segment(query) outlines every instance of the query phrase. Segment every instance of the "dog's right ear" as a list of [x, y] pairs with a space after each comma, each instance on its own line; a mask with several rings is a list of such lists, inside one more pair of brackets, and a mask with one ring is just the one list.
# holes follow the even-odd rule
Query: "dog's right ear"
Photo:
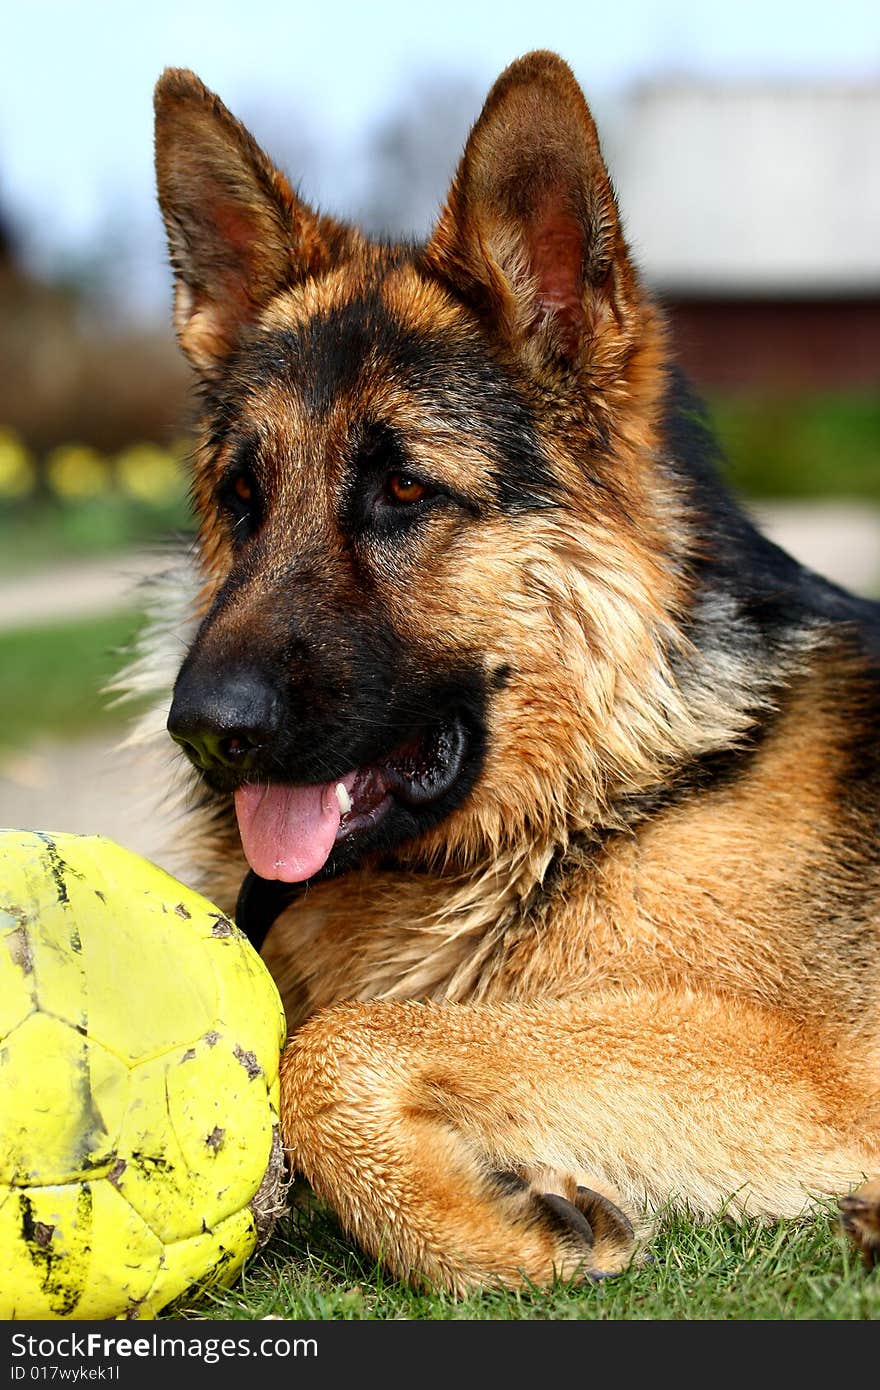
[[549, 358], [575, 369], [621, 376], [632, 344], [641, 334], [641, 292], [622, 232], [616, 201], [593, 118], [572, 70], [557, 54], [540, 49], [512, 62], [495, 82], [468, 139], [445, 206], [425, 253], [425, 264], [490, 323], [493, 331], [540, 370]]
[[193, 72], [168, 67], [155, 86], [155, 160], [158, 198], [166, 229], [175, 281], [174, 325], [183, 350], [200, 373], [209, 375], [235, 347], [241, 331], [280, 288], [327, 269], [344, 229], [310, 210], [297, 196], [250, 135]]

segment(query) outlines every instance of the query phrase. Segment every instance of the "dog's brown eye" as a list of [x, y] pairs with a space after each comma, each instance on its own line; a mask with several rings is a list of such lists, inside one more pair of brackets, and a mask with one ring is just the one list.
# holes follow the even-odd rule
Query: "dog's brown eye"
[[236, 496], [244, 503], [250, 503], [253, 498], [253, 489], [248, 477], [243, 474], [239, 474], [233, 481], [232, 488]]
[[231, 523], [233, 540], [237, 544], [244, 543], [254, 532], [260, 524], [260, 498], [258, 486], [250, 467], [235, 464], [227, 473], [221, 482], [217, 492], [217, 502]]
[[415, 503], [424, 500], [432, 494], [431, 489], [425, 484], [407, 473], [396, 471], [388, 475], [385, 486], [386, 500], [395, 505], [403, 505]]

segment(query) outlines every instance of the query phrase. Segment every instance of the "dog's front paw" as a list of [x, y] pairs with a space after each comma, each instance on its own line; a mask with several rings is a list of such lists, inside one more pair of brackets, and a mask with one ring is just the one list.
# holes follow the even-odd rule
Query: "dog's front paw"
[[542, 1167], [496, 1176], [505, 1179], [512, 1198], [518, 1193], [528, 1204], [528, 1221], [536, 1230], [540, 1230], [549, 1261], [541, 1282], [556, 1277], [598, 1279], [619, 1273], [630, 1265], [636, 1251], [638, 1239], [633, 1223], [612, 1199], [579, 1182], [578, 1177]]
[[841, 1229], [851, 1240], [859, 1251], [866, 1268], [872, 1269], [880, 1258], [880, 1178], [873, 1178], [852, 1193], [840, 1199], [838, 1203], [840, 1213], [839, 1224]]
[[570, 1198], [551, 1192], [536, 1194], [536, 1201], [547, 1211], [549, 1221], [558, 1225], [563, 1241], [580, 1241], [580, 1272], [592, 1279], [600, 1278], [619, 1273], [629, 1265], [635, 1250], [636, 1240], [634, 1228], [628, 1217], [607, 1198], [589, 1188], [579, 1185]]

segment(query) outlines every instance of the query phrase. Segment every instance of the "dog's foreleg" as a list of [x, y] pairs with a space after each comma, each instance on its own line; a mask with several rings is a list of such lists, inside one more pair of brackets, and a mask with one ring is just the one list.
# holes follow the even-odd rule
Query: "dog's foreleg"
[[381, 1002], [344, 1004], [319, 1012], [292, 1037], [282, 1059], [282, 1127], [292, 1164], [335, 1209], [348, 1232], [400, 1277], [456, 1291], [487, 1285], [545, 1284], [557, 1276], [597, 1276], [622, 1270], [633, 1255], [640, 1215], [672, 1202], [696, 1214], [796, 1215], [822, 1196], [843, 1194], [880, 1165], [880, 1107], [856, 1069], [842, 1073], [838, 1050], [815, 1029], [746, 1003], [661, 989], [599, 995], [588, 1003], [481, 1006]]

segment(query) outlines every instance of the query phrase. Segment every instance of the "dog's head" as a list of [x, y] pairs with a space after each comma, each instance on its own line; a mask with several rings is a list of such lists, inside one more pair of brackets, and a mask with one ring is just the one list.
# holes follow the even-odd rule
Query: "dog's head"
[[258, 876], [295, 882], [344, 869], [376, 851], [461, 862], [516, 836], [554, 831], [579, 807], [586, 818], [611, 783], [642, 775], [675, 723], [675, 698], [666, 681], [664, 641], [676, 588], [664, 538], [675, 500], [648, 476], [663, 380], [662, 330], [631, 265], [593, 121], [571, 70], [557, 56], [539, 51], [514, 63], [496, 82], [472, 131], [435, 231], [426, 246], [380, 244], [305, 205], [227, 109], [189, 71], [167, 70], [156, 88], [156, 166], [175, 279], [174, 327], [197, 374], [205, 410], [193, 481], [205, 582], [202, 623], [177, 678], [169, 729], [215, 794], [235, 801], [243, 847]]

